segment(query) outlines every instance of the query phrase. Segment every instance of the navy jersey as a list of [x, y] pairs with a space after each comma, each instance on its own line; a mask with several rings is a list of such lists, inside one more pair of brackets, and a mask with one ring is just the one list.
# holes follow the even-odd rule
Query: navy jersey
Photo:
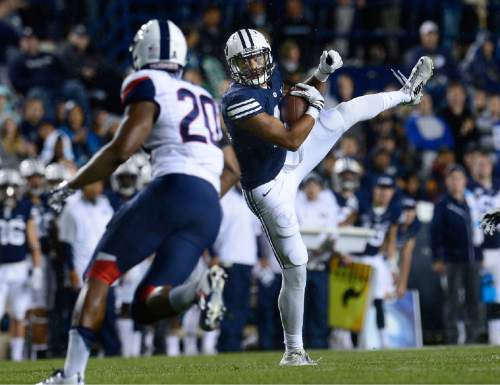
[[[487, 188], [474, 181], [469, 184], [468, 188], [473, 194], [478, 207], [479, 215], [481, 216], [492, 209], [500, 207], [500, 180], [493, 180], [492, 186], [491, 188]], [[495, 249], [500, 248], [500, 232], [496, 231], [493, 235], [484, 234], [484, 241], [482, 245], [482, 249]]]
[[50, 251], [50, 246], [49, 233], [55, 217], [55, 214], [48, 204], [47, 197], [43, 195], [39, 204], [35, 204], [27, 197], [23, 198], [23, 204], [31, 204], [31, 215], [35, 223], [38, 237], [39, 237], [41, 249], [43, 255], [48, 255]]
[[405, 225], [401, 223], [398, 225], [397, 242], [398, 248], [400, 248], [409, 240], [417, 236], [421, 226], [421, 224], [417, 217], [409, 225]]
[[398, 223], [401, 213], [400, 207], [396, 204], [392, 203], [388, 208], [380, 212], [370, 204], [366, 206], [360, 204], [360, 208], [358, 216], [358, 225], [375, 230], [375, 234], [368, 241], [364, 252], [358, 253], [355, 255], [366, 256], [374, 256], [380, 253], [380, 250], [383, 244], [387, 234], [391, 226]]
[[282, 80], [278, 69], [276, 68], [273, 73], [270, 83], [270, 88], [263, 88], [233, 83], [222, 98], [222, 113], [232, 141], [241, 169], [241, 184], [245, 190], [250, 190], [273, 179], [283, 167], [287, 150], [265, 141], [248, 132], [237, 128], [235, 122], [239, 120], [243, 120], [264, 112], [279, 118], [279, 105], [282, 95]]
[[8, 263], [19, 262], [25, 260], [28, 253], [26, 230], [28, 220], [31, 218], [32, 204], [27, 200], [20, 200], [13, 209], [6, 207], [0, 202], [0, 263]]

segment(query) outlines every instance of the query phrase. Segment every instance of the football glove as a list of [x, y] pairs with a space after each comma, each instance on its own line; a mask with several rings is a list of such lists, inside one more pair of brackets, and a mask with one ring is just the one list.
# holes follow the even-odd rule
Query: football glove
[[483, 215], [482, 220], [481, 218], [480, 226], [484, 233], [488, 235], [493, 235], [497, 228], [500, 223], [500, 208], [496, 209], [494, 209], [490, 211]]
[[48, 205], [57, 213], [61, 212], [65, 202], [66, 198], [74, 193], [75, 191], [67, 186], [67, 181], [63, 181], [54, 189], [49, 192]]
[[337, 51], [333, 50], [324, 51], [323, 52], [320, 58], [320, 62], [314, 74], [315, 77], [322, 82], [326, 82], [330, 74], [331, 74], [338, 69], [342, 67], [343, 63], [342, 59], [340, 55]]
[[305, 113], [311, 115], [316, 120], [320, 112], [324, 106], [324, 99], [320, 92], [314, 87], [303, 83], [297, 83], [295, 86], [297, 89], [292, 90], [290, 94], [296, 96], [306, 99], [310, 106]]

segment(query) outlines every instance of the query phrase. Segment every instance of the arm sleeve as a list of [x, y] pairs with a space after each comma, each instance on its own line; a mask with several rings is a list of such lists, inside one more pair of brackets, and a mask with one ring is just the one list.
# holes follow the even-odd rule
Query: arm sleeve
[[225, 96], [223, 99], [222, 104], [224, 114], [229, 120], [236, 121], [242, 119], [247, 119], [265, 111], [264, 110], [257, 97], [251, 93], [234, 93], [229, 96]]

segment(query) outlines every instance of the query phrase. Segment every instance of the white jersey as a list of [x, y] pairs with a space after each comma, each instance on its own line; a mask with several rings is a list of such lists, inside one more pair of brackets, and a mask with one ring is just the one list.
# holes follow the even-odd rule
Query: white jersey
[[201, 87], [176, 78], [167, 72], [156, 70], [140, 70], [129, 75], [123, 82], [121, 93], [122, 101], [124, 105], [140, 101], [152, 101], [158, 105], [159, 113], [151, 133], [144, 143], [144, 148], [151, 156], [153, 178], [167, 174], [178, 173], [196, 176], [206, 180], [212, 184], [216, 190], [220, 191], [220, 177], [223, 166], [223, 156], [218, 144], [222, 137], [219, 116], [219, 110], [217, 104], [209, 93]]

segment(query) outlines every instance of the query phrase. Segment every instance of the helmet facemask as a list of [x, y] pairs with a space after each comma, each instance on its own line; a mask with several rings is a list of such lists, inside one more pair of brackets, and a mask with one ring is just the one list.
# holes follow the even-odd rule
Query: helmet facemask
[[270, 49], [266, 47], [262, 48], [254, 49], [234, 56], [228, 59], [228, 63], [232, 78], [239, 83], [252, 86], [260, 86], [266, 84], [270, 79], [274, 66]]

